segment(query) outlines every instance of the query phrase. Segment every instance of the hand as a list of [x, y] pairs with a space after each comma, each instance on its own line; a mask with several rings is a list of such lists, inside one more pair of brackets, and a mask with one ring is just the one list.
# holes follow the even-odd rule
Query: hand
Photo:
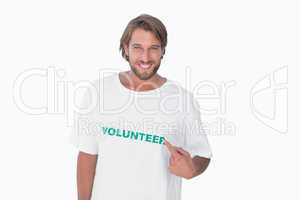
[[171, 173], [178, 176], [188, 179], [192, 178], [195, 176], [196, 172], [194, 164], [191, 156], [190, 153], [179, 147], [174, 146], [171, 144], [166, 140], [165, 139], [164, 143], [170, 153], [169, 167], [168, 167]]

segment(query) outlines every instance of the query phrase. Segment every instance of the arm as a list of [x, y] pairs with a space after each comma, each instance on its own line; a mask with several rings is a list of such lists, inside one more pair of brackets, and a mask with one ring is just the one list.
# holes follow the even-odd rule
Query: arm
[[210, 162], [210, 159], [208, 158], [198, 156], [194, 156], [192, 159], [194, 165], [195, 171], [194, 175], [192, 176], [194, 177], [199, 175], [203, 173], [207, 168]]
[[198, 156], [191, 157], [190, 153], [183, 149], [179, 147], [174, 146], [170, 144], [166, 139], [164, 143], [165, 144], [170, 153], [169, 168], [170, 172], [178, 176], [188, 179], [190, 179], [203, 173], [208, 166], [211, 159], [207, 158]]
[[92, 191], [94, 178], [96, 169], [97, 157], [97, 155], [93, 155], [81, 152], [80, 151], [78, 155], [77, 166], [77, 186], [78, 196], [78, 200], [90, 200]]

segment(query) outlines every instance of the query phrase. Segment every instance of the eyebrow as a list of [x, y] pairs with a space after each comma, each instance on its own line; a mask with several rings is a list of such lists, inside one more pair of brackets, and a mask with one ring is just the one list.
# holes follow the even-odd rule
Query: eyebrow
[[[153, 47], [160, 48], [161, 46], [162, 45], [155, 44], [150, 46]], [[141, 44], [137, 43], [133, 43], [132, 46], [143, 46]]]
[[151, 47], [161, 48], [160, 47], [162, 46], [160, 45], [151, 45]]

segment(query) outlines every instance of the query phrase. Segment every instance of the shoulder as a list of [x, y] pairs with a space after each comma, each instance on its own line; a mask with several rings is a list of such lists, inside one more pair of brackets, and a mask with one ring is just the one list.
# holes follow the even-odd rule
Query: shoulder
[[182, 84], [177, 81], [168, 79], [169, 80], [165, 83], [166, 85], [165, 84], [166, 91], [168, 91], [170, 93], [175, 94], [173, 95], [177, 94], [182, 97], [191, 98], [193, 98], [193, 93], [186, 88], [182, 86]]
[[105, 87], [113, 85], [117, 79], [118, 75], [118, 73], [114, 73], [106, 76], [102, 76], [98, 78], [91, 81], [91, 83], [95, 88], [99, 90], [101, 87]]

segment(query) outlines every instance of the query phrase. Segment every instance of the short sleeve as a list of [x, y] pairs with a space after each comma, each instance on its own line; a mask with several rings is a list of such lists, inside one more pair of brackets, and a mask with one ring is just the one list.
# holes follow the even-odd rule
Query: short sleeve
[[211, 158], [212, 157], [212, 153], [207, 136], [205, 132], [201, 121], [200, 112], [200, 108], [198, 103], [191, 94], [187, 101], [187, 111], [183, 121], [183, 123], [185, 139], [184, 149], [188, 151], [191, 155], [193, 157], [197, 155], [201, 157]]
[[98, 154], [98, 143], [97, 114], [97, 104], [98, 96], [99, 95], [95, 94], [95, 90], [86, 89], [82, 96], [81, 100], [79, 102], [79, 107], [74, 111], [72, 127], [70, 128], [69, 141], [72, 144], [80, 151], [90, 154], [94, 155]]

